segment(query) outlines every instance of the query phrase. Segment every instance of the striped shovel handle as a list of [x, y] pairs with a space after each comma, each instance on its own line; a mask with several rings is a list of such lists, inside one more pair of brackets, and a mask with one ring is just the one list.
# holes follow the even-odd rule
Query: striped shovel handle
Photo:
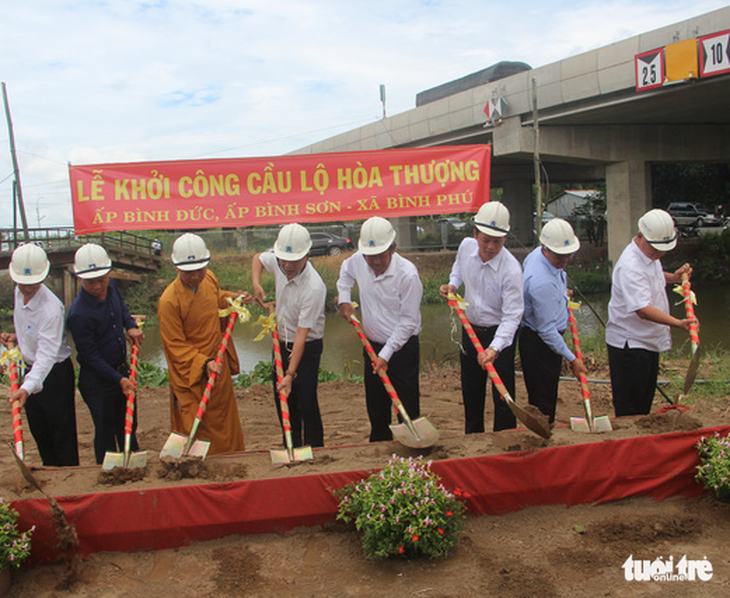
[[[382, 369], [378, 369], [378, 373], [389, 396], [397, 410], [406, 421], [411, 421], [406, 412], [404, 407], [395, 389], [386, 373]], [[372, 363], [374, 368], [377, 364], [377, 356], [371, 344], [365, 334], [359, 322], [356, 317], [350, 315], [349, 319], [362, 343]]]
[[[448, 305], [454, 309], [458, 316], [466, 332], [478, 354], [481, 354], [486, 352], [478, 338], [471, 324], [466, 317], [465, 313], [458, 305], [456, 300], [448, 299]], [[487, 362], [486, 369], [489, 377], [502, 397], [506, 399], [511, 397], [506, 387], [502, 381], [492, 363]]]
[[[12, 404], [12, 420], [15, 449], [17, 456], [24, 461], [24, 447], [22, 427], [21, 409], [19, 400], [15, 400]], [[16, 362], [13, 358], [9, 363], [8, 368], [10, 383], [10, 390], [12, 394], [19, 389], [19, 382], [18, 371]], [[12, 349], [12, 345], [10, 342], [7, 348]]]
[[[574, 352], [577, 358], [583, 361], [583, 357], [581, 351], [580, 342], [577, 329], [577, 325], [572, 308], [568, 304], [569, 316], [569, 323], [573, 342]], [[581, 390], [584, 400], [590, 400], [590, 393], [586, 377], [582, 373], [578, 377], [581, 386]]]
[[[293, 442], [291, 429], [291, 420], [287, 394], [280, 390], [279, 396], [282, 424], [284, 431], [287, 450], [292, 454], [293, 446]], [[273, 342], [274, 359], [277, 381], [277, 386], [282, 382], [284, 377], [283, 368], [283, 364], [278, 331], [278, 327], [271, 329]]]
[[[197, 410], [196, 417], [198, 421], [202, 420], [205, 414], [212, 390], [215, 384], [218, 374], [214, 371], [209, 375], [207, 384]], [[226, 329], [222, 341], [215, 359], [216, 366], [221, 364], [223, 356], [226, 351], [237, 316], [236, 311], [229, 314]]]
[[[688, 275], [684, 272], [681, 277], [682, 283], [682, 289], [684, 300], [685, 310], [687, 318], [695, 318], [695, 315], [691, 295], [691, 289]], [[699, 336], [696, 324], [690, 324], [689, 334], [691, 342], [692, 352], [693, 356], [699, 346]]]
[[[125, 419], [125, 445], [132, 433], [135, 407], [136, 390], [132, 390], [127, 395]], [[139, 348], [137, 344], [133, 342], [132, 347], [129, 380], [134, 383], [137, 377], [137, 369]]]

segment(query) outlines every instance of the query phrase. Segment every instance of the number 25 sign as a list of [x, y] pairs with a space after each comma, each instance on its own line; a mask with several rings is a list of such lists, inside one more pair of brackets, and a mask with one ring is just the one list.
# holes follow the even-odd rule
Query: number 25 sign
[[635, 75], [636, 91], [641, 91], [663, 86], [665, 75], [664, 49], [660, 48], [639, 54], [635, 56]]

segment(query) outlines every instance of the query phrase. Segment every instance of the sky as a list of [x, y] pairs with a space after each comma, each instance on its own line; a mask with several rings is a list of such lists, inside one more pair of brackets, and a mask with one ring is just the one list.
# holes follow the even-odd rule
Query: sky
[[[503, 61], [523, 61], [535, 68], [726, 6], [728, 2], [705, 0], [564, 0], [558, 1], [418, 0], [3, 0], [0, 4], [0, 78], [6, 85], [27, 219], [30, 228], [73, 225], [67, 165], [160, 160], [276, 156], [381, 119], [380, 84], [386, 85], [386, 112], [390, 116], [415, 108], [416, 93]], [[0, 126], [0, 229], [13, 225], [13, 168], [7, 123]]]

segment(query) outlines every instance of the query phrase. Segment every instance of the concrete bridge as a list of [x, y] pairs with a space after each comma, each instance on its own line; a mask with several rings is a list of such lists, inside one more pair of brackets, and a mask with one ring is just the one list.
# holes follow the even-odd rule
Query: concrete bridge
[[[77, 249], [86, 243], [91, 242], [103, 245], [114, 265], [112, 275], [115, 279], [140, 281], [143, 275], [157, 270], [161, 263], [162, 257], [153, 252], [149, 238], [122, 231], [76, 236], [72, 227], [33, 229], [29, 231], [30, 240], [44, 247], [52, 266], [47, 283], [57, 296], [63, 300], [67, 310], [78, 291], [78, 283], [73, 271], [74, 256]], [[23, 238], [23, 232], [4, 228], [0, 233], [0, 271], [8, 268], [13, 249]]]
[[[533, 215], [532, 188], [535, 178], [533, 160], [537, 143], [541, 163], [551, 182], [587, 182], [605, 179], [607, 194], [607, 220], [609, 260], [615, 261], [635, 233], [637, 219], [652, 206], [650, 164], [657, 162], [730, 162], [730, 72], [699, 79], [696, 73], [638, 92], [635, 56], [660, 48], [690, 46], [702, 36], [730, 30], [730, 11], [728, 7], [538, 68], [526, 70], [492, 82], [476, 85], [458, 80], [443, 85], [445, 97], [428, 102], [413, 109], [303, 148], [294, 153], [317, 153], [458, 144], [493, 144], [492, 188], [502, 187], [504, 202], [510, 207], [516, 236], [526, 243], [532, 240]], [[484, 108], [490, 100], [503, 108], [501, 116], [486, 123]], [[727, 45], [721, 58], [730, 62]], [[702, 200], [688, 196], [687, 201]]]

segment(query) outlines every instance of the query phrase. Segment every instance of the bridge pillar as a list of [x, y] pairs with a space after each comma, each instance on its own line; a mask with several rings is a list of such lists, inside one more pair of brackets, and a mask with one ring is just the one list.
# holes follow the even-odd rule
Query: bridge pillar
[[651, 188], [651, 178], [649, 165], [646, 161], [634, 160], [625, 162], [614, 163], [606, 165], [606, 182], [607, 210], [606, 219], [608, 246], [608, 258], [611, 264], [615, 264], [624, 249], [636, 234], [638, 219], [652, 207]]
[[503, 201], [510, 213], [510, 222], [511, 232], [519, 242], [526, 246], [532, 246], [534, 234], [533, 231], [533, 211], [534, 213], [532, 181], [528, 179], [503, 180]]

